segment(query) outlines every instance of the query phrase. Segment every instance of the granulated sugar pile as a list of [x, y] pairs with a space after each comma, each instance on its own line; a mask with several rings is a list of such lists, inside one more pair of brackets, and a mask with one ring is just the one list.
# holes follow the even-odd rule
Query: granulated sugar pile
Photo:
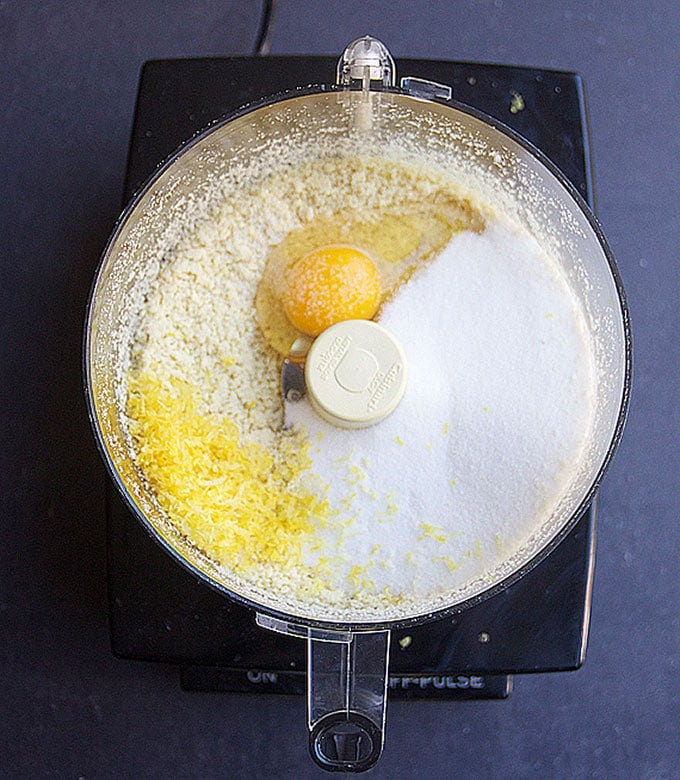
[[[336, 524], [322, 533], [333, 540], [334, 555], [329, 566], [360, 588], [397, 593], [405, 591], [423, 599], [442, 588], [480, 577], [512, 553], [535, 529], [536, 518], [549, 516], [575, 470], [585, 441], [592, 404], [593, 363], [588, 360], [588, 336], [573, 296], [534, 240], [501, 223], [492, 223], [483, 234], [466, 233], [454, 238], [438, 259], [409, 283], [383, 311], [379, 322], [401, 341], [408, 360], [409, 382], [404, 398], [391, 417], [363, 431], [341, 429], [320, 419], [307, 400], [287, 404], [286, 421], [320, 443], [311, 451], [313, 473], [322, 475], [331, 488], [324, 494], [332, 507], [341, 507], [342, 533]], [[306, 557], [312, 566], [321, 553], [313, 552]]]
[[255, 297], [270, 251], [292, 231], [332, 217], [338, 202], [387, 210], [402, 207], [405, 192], [415, 205], [454, 195], [444, 182], [416, 169], [386, 161], [356, 159], [312, 163], [304, 170], [280, 171], [259, 187], [221, 205], [175, 248], [150, 289], [137, 329], [128, 388], [128, 413], [136, 460], [163, 510], [180, 531], [224, 570], [227, 583], [245, 593], [284, 593], [300, 614], [335, 620], [386, 619], [422, 613], [446, 603], [449, 594], [490, 575], [551, 515], [572, 479], [591, 424], [595, 371], [583, 314], [554, 262], [525, 234], [487, 212], [484, 232], [460, 232], [380, 309], [377, 320], [402, 342], [409, 365], [409, 383], [403, 400], [390, 417], [367, 430], [341, 430], [320, 419], [305, 400], [283, 406], [280, 396], [281, 357], [264, 339], [255, 315]]

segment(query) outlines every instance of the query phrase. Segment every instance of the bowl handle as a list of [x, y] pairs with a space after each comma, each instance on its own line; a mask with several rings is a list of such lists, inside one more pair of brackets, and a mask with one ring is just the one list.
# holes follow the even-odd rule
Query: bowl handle
[[381, 756], [384, 738], [390, 638], [390, 630], [358, 632], [307, 627], [287, 620], [258, 613], [255, 620], [260, 627], [276, 632], [308, 639], [307, 702], [310, 752], [315, 762], [326, 771], [361, 772], [371, 768]]
[[361, 772], [372, 767], [381, 755], [384, 737], [390, 631], [383, 631], [354, 633], [325, 631], [317, 633], [310, 628], [308, 638], [308, 671], [307, 680], [308, 702], [309, 745], [312, 758], [321, 768], [332, 771]]

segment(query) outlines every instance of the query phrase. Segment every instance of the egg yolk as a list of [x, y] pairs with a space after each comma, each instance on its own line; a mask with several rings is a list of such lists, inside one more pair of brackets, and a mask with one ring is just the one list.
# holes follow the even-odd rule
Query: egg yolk
[[326, 246], [314, 250], [295, 261], [287, 270], [281, 301], [286, 315], [293, 326], [307, 335], [316, 336], [335, 323], [351, 319], [371, 319], [378, 309], [381, 291], [379, 274], [376, 266], [369, 256], [354, 247], [344, 246]]

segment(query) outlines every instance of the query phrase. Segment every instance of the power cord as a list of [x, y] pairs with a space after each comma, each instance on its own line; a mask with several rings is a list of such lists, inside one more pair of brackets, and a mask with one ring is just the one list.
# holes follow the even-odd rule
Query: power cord
[[271, 45], [271, 41], [272, 25], [276, 7], [277, 0], [264, 0], [263, 9], [257, 38], [254, 46], [253, 53], [256, 56], [265, 56], [269, 54]]

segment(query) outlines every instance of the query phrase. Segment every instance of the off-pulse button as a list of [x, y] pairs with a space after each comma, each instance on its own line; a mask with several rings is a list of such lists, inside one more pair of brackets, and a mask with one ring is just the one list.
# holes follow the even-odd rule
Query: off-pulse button
[[394, 411], [403, 396], [407, 381], [407, 366], [403, 349], [395, 337], [383, 327], [370, 320], [349, 320], [335, 324], [319, 335], [313, 343], [305, 362], [305, 379], [310, 402], [320, 416], [339, 427], [354, 428], [367, 427], [380, 421]]

